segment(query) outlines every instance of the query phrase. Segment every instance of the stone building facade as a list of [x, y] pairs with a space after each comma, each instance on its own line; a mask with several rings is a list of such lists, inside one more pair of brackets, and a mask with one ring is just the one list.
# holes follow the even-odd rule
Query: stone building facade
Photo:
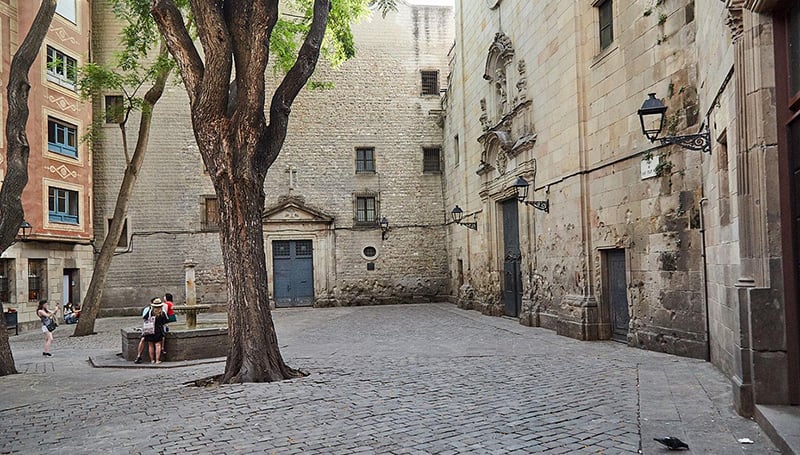
[[[29, 116], [27, 127], [27, 137], [29, 144], [28, 183], [22, 195], [25, 220], [30, 224], [30, 233], [26, 239], [21, 238], [4, 252], [0, 260], [0, 296], [4, 309], [14, 308], [20, 325], [32, 326], [40, 324], [35, 312], [40, 299], [49, 299], [51, 309], [68, 302], [80, 303], [91, 278], [94, 257], [91, 242], [94, 227], [91, 207], [93, 196], [92, 153], [88, 146], [79, 140], [92, 120], [92, 106], [81, 101], [76, 89], [77, 67], [90, 60], [91, 5], [88, 0], [59, 0], [55, 15], [38, 56], [30, 69]], [[39, 2], [16, 0], [0, 0], [0, 75], [3, 87], [7, 87], [12, 57], [26, 35], [39, 8]], [[5, 131], [0, 135], [0, 182], [6, 172], [6, 138]], [[1, 98], [0, 123], [4, 129], [8, 110], [5, 89]]]
[[[440, 88], [446, 83], [447, 53], [453, 42], [453, 7], [413, 6], [400, 0], [397, 11], [383, 17], [378, 12], [354, 27], [357, 56], [334, 69], [321, 60], [313, 80], [321, 88], [303, 91], [292, 108], [287, 139], [280, 156], [268, 172], [266, 186], [267, 201], [263, 216], [270, 293], [278, 306], [311, 305], [315, 306], [437, 301], [448, 295], [447, 231], [443, 198]], [[199, 302], [222, 306], [226, 301], [225, 280], [216, 225], [216, 196], [201, 161], [192, 131], [184, 87], [171, 83], [156, 107], [148, 153], [136, 185], [127, 220], [127, 235], [114, 258], [103, 304], [105, 314], [129, 312], [155, 295], [171, 292], [182, 302], [185, 259], [194, 260]], [[96, 148], [95, 169], [97, 240], [102, 242], [122, 175], [119, 132], [115, 124], [106, 124], [104, 141]], [[106, 2], [95, 2], [95, 59], [109, 61], [118, 38]], [[384, 233], [377, 222], [386, 217], [389, 229]]]
[[[759, 416], [760, 405], [800, 403], [800, 307], [798, 300], [798, 139], [797, 128], [800, 9], [788, 0], [665, 1], [601, 0], [574, 2], [535, 2], [519, 0], [455, 0], [455, 8], [412, 6], [400, 0], [399, 10], [383, 19], [377, 15], [355, 27], [358, 56], [334, 70], [320, 65], [314, 80], [329, 88], [305, 91], [294, 105], [287, 144], [267, 176], [268, 201], [263, 215], [271, 294], [279, 306], [391, 303], [449, 298], [465, 308], [518, 318], [522, 324], [543, 327], [580, 340], [614, 339], [642, 348], [710, 360], [731, 378], [739, 412]], [[130, 208], [126, 237], [113, 264], [104, 304], [107, 313], [132, 311], [152, 296], [171, 291], [181, 300], [184, 260], [196, 260], [197, 287], [202, 304], [224, 304], [225, 282], [216, 229], [216, 199], [194, 143], [183, 87], [171, 84], [156, 109], [150, 148]], [[106, 139], [97, 148], [94, 171], [96, 238], [101, 243], [122, 173], [116, 125], [108, 124]], [[637, 112], [651, 92], [668, 107], [663, 135], [710, 139], [695, 149], [645, 139]], [[117, 37], [105, 2], [94, 3], [94, 58], [108, 60]], [[521, 178], [529, 184], [526, 203], [518, 202]], [[458, 224], [449, 217], [457, 206], [463, 212]], [[389, 224], [385, 233], [376, 224], [384, 216]]]
[[[581, 340], [616, 339], [630, 345], [685, 356], [709, 359], [733, 380], [738, 411], [758, 415], [758, 404], [800, 404], [800, 330], [798, 294], [798, 136], [793, 133], [798, 87], [800, 8], [789, 1], [670, 1], [604, 0], [573, 2], [533, 2], [518, 0], [456, 1], [456, 43], [450, 55], [451, 75], [445, 100], [445, 207], [462, 209], [465, 219], [449, 226], [449, 264], [454, 299], [462, 307], [519, 318], [522, 324], [544, 327]], [[708, 130], [708, 151], [645, 139], [637, 112], [651, 92], [668, 107], [662, 138], [689, 135], [701, 141]], [[519, 176], [530, 184], [526, 205], [517, 201]]]

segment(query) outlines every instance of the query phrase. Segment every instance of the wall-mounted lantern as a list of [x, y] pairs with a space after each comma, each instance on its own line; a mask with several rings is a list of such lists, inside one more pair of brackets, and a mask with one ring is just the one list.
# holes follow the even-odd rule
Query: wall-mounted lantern
[[709, 128], [707, 122], [704, 124], [703, 129], [700, 133], [687, 135], [659, 137], [664, 127], [667, 108], [657, 97], [655, 93], [650, 93], [649, 96], [638, 111], [643, 134], [652, 142], [658, 141], [663, 145], [671, 144], [678, 145], [687, 149], [711, 153], [711, 141]]
[[32, 225], [26, 221], [24, 220], [23, 220], [19, 228], [19, 234], [21, 238], [22, 241], [27, 241], [32, 231]]
[[381, 234], [382, 240], [386, 240], [386, 235], [389, 229], [389, 223], [388, 219], [384, 216], [378, 221], [378, 224], [381, 230]]
[[532, 206], [539, 210], [549, 213], [549, 200], [537, 201], [530, 201], [526, 200], [528, 196], [529, 188], [530, 184], [520, 175], [512, 186], [516, 191], [516, 199], [521, 203]]
[[462, 209], [457, 205], [451, 212], [452, 219], [455, 223], [473, 230], [477, 230], [477, 222], [462, 222], [463, 216], [464, 218], [464, 213]]

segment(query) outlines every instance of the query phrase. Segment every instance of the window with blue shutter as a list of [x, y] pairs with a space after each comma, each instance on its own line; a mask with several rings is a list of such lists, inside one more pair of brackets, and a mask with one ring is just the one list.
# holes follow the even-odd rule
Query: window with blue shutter
[[62, 223], [75, 224], [79, 224], [79, 193], [76, 191], [67, 190], [55, 187], [49, 187], [49, 221]]
[[52, 152], [71, 157], [78, 158], [77, 137], [77, 127], [69, 123], [58, 121], [48, 116], [48, 150]]

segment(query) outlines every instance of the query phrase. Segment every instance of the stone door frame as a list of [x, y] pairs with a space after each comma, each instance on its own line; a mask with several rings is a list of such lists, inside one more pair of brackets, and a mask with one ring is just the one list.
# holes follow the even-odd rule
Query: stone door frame
[[313, 250], [313, 258], [314, 306], [319, 298], [327, 296], [334, 285], [335, 269], [335, 239], [333, 227], [333, 218], [319, 210], [306, 206], [300, 197], [285, 199], [275, 206], [266, 210], [262, 219], [264, 231], [264, 245], [266, 257], [270, 263], [268, 267], [268, 286], [271, 302], [274, 306], [274, 272], [271, 261], [273, 256], [272, 242], [276, 240], [290, 241], [295, 240], [311, 240]]

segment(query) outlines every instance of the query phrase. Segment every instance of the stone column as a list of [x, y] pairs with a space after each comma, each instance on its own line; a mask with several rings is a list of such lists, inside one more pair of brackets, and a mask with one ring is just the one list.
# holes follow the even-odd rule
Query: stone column
[[[198, 263], [190, 259], [186, 259], [183, 264], [185, 272], [185, 290], [186, 300], [185, 302], [186, 306], [195, 306], [197, 303], [195, 279], [195, 268]], [[196, 327], [196, 312], [192, 311], [187, 311], [186, 314], [187, 324], [187, 328], [192, 329]]]
[[776, 289], [773, 276], [780, 277], [781, 270], [771, 265], [770, 257], [781, 254], [770, 243], [768, 234], [771, 229], [780, 229], [776, 221], [780, 216], [776, 185], [767, 178], [778, 174], [777, 135], [774, 100], [774, 41], [771, 16], [765, 2], [750, 0], [727, 0], [728, 24], [732, 33], [734, 54], [734, 80], [736, 107], [736, 143], [739, 243], [739, 276], [737, 280], [738, 327], [733, 384], [735, 407], [740, 414], [752, 416], [755, 403], [772, 404], [781, 402], [788, 389], [785, 372], [786, 365], [785, 322], [783, 318], [784, 304], [780, 289]]

